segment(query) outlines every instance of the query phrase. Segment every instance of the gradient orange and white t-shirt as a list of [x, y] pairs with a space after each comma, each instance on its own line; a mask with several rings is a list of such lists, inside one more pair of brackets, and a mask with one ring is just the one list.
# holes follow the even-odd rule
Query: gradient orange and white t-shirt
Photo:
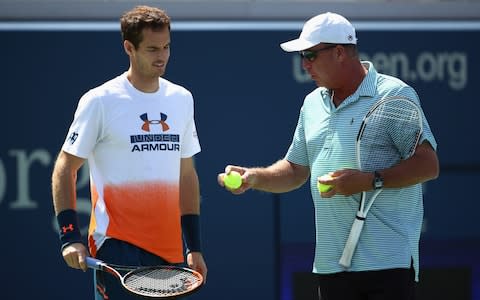
[[89, 91], [80, 99], [75, 115], [62, 150], [73, 155], [87, 159], [90, 172], [92, 207], [88, 241], [90, 250], [93, 256], [107, 237], [112, 237], [128, 242], [157, 255], [171, 262], [179, 262], [183, 261], [179, 200], [180, 159], [193, 156], [201, 150], [195, 128], [193, 97], [188, 90], [159, 77], [160, 87], [156, 93], [143, 93], [132, 87], [125, 73]]

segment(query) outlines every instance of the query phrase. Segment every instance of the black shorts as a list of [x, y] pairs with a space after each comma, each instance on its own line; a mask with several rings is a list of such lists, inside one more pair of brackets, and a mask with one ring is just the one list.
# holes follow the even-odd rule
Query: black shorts
[[[162, 258], [126, 242], [114, 239], [107, 239], [103, 244], [97, 253], [96, 257], [110, 264], [125, 266], [130, 266], [132, 268], [136, 266], [148, 266], [170, 264]], [[100, 271], [94, 271], [95, 299], [100, 300], [106, 299], [113, 300], [138, 300], [138, 297], [130, 294], [123, 288], [119, 280], [115, 277], [107, 273]], [[123, 272], [129, 272], [128, 267]], [[183, 266], [183, 264], [175, 264], [179, 265]]]
[[411, 300], [415, 300], [416, 289], [415, 272], [413, 267], [409, 269], [403, 268], [374, 271], [350, 272], [344, 272], [325, 275], [317, 274], [319, 285], [318, 291], [320, 300]]

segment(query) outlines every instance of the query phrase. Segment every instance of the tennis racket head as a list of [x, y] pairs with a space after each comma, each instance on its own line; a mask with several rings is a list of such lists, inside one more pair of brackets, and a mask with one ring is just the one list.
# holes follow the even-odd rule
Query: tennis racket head
[[407, 159], [414, 153], [418, 142], [422, 133], [423, 127], [422, 112], [416, 103], [412, 100], [403, 96], [392, 96], [381, 100], [375, 104], [365, 117], [363, 121], [357, 137], [357, 158], [359, 166], [362, 171], [371, 172], [387, 168], [396, 164], [401, 160]]
[[154, 298], [174, 298], [190, 294], [198, 290], [203, 284], [203, 276], [199, 273], [188, 268], [173, 266], [153, 266], [151, 267], [142, 267], [128, 272], [122, 279], [122, 285], [130, 292], [138, 296], [149, 299]]

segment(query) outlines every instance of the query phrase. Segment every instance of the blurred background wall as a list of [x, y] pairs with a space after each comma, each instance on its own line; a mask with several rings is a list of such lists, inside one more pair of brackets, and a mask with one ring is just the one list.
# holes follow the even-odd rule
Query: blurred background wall
[[[475, 192], [480, 170], [477, 112], [480, 108], [475, 88], [479, 85], [478, 41], [480, 37], [480, 4], [476, 1], [201, 1], [26, 1], [0, 0], [0, 55], [2, 59], [0, 125], [2, 136], [0, 144], [0, 231], [2, 238], [0, 253], [4, 259], [4, 267], [12, 272], [4, 281], [2, 299], [27, 299], [38, 297], [53, 299], [91, 299], [93, 292], [91, 275], [67, 268], [60, 255], [51, 198], [50, 179], [53, 163], [64, 139], [79, 97], [89, 89], [128, 69], [128, 58], [122, 49], [118, 19], [123, 12], [140, 3], [163, 7], [172, 17], [172, 53], [165, 77], [190, 89], [195, 97], [197, 127], [203, 151], [196, 158], [201, 186], [205, 254], [209, 267], [209, 283], [191, 299], [263, 299], [267, 300], [316, 299], [310, 273], [313, 256], [314, 231], [312, 206], [308, 186], [282, 195], [253, 192], [234, 197], [216, 185], [216, 175], [228, 164], [267, 165], [283, 157], [290, 143], [304, 96], [315, 87], [301, 67], [299, 56], [281, 51], [279, 43], [298, 36], [304, 21], [320, 12], [333, 11], [345, 15], [357, 27], [361, 57], [373, 61], [379, 71], [399, 77], [416, 88], [439, 145], [441, 172], [439, 179], [425, 184], [425, 215], [421, 249], [421, 282], [419, 287], [420, 299], [480, 299], [480, 228], [475, 222], [480, 205]], [[81, 223], [87, 227], [90, 206], [87, 168], [80, 172], [78, 188]], [[231, 274], [225, 273], [224, 268], [236, 270]]]

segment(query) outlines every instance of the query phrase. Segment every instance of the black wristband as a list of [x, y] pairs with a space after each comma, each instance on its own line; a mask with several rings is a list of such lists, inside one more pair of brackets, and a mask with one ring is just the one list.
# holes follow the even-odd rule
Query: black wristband
[[59, 228], [59, 235], [62, 246], [61, 247], [61, 251], [67, 246], [74, 243], [82, 243], [82, 237], [78, 225], [78, 217], [76, 211], [72, 209], [68, 209], [60, 212], [57, 216], [57, 220]]
[[186, 245], [186, 249], [187, 253], [192, 252], [201, 252], [201, 238], [200, 219], [200, 215], [190, 214], [186, 215], [181, 215], [181, 223], [184, 240]]

